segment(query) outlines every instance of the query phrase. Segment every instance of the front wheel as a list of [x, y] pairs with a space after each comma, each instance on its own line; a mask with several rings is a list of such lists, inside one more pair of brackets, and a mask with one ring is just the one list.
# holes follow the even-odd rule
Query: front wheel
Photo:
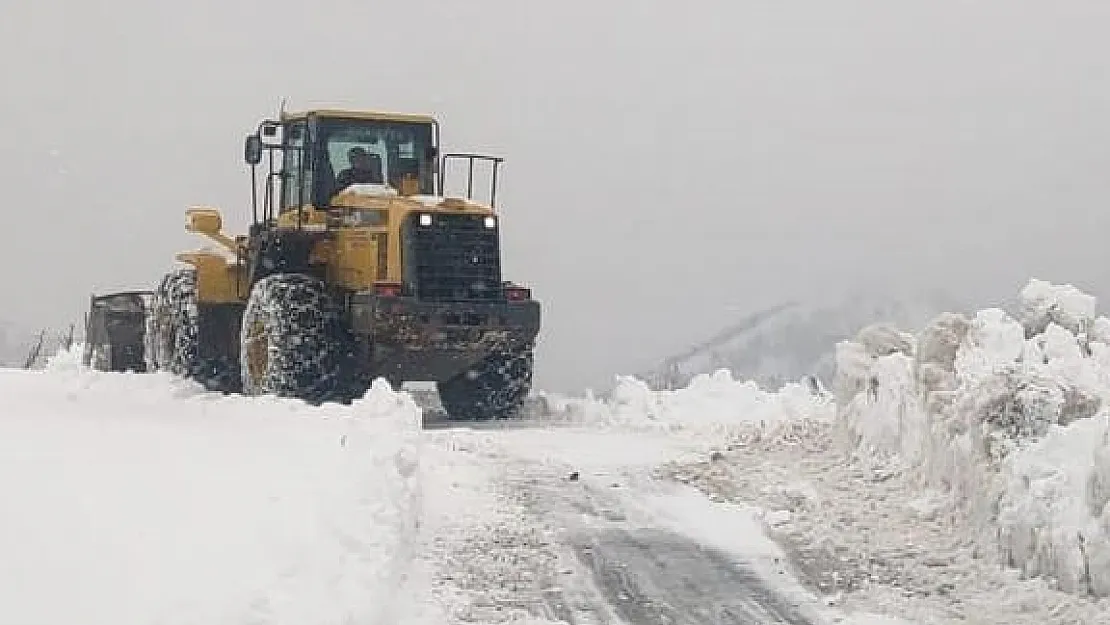
[[336, 398], [339, 390], [342, 370], [350, 346], [346, 341], [340, 313], [320, 280], [301, 274], [275, 274], [262, 279], [254, 285], [242, 317], [240, 353], [240, 363], [243, 392], [248, 395], [268, 394], [299, 399], [316, 404]]
[[520, 408], [531, 390], [534, 364], [533, 350], [529, 347], [496, 352], [471, 369], [449, 380], [437, 384], [440, 400], [450, 419], [465, 420], [499, 419], [513, 416]]

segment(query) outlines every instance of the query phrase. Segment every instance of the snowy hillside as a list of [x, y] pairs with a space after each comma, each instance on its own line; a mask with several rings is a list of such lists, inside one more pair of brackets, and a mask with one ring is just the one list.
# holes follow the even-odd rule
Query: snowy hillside
[[853, 336], [858, 329], [875, 322], [892, 322], [906, 328], [918, 329], [940, 312], [963, 309], [952, 298], [936, 294], [925, 296], [914, 294], [882, 297], [862, 296], [849, 297], [841, 301], [814, 304], [788, 303], [752, 314], [682, 353], [669, 358], [641, 376], [655, 389], [683, 387], [696, 375], [727, 369], [739, 378], [752, 380], [767, 388], [778, 388], [786, 383], [812, 376], [830, 385], [835, 369], [835, 348], [837, 343]]

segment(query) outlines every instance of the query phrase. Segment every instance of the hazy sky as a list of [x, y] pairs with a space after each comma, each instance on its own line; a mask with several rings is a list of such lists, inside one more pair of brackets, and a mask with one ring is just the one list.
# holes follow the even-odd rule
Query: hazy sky
[[287, 97], [293, 109], [317, 104], [431, 112], [441, 117], [447, 148], [492, 151], [507, 157], [502, 189], [507, 277], [533, 286], [544, 304], [545, 326], [538, 356], [538, 384], [560, 390], [607, 383], [611, 374], [640, 367], [706, 336], [748, 311], [781, 301], [899, 282], [991, 296], [1012, 294], [1030, 275], [1110, 292], [1110, 12], [1106, 0], [1035, 1], [942, 1], [648, 2], [640, 0], [318, 2], [203, 0], [172, 4], [133, 0], [4, 0], [0, 2], [1, 178], [8, 235], [0, 246], [0, 318], [35, 327], [80, 319], [90, 291], [151, 285], [170, 265], [174, 251], [206, 243], [183, 232], [183, 209], [190, 204], [220, 205], [234, 230], [246, 226], [250, 180], [241, 160], [243, 135]]

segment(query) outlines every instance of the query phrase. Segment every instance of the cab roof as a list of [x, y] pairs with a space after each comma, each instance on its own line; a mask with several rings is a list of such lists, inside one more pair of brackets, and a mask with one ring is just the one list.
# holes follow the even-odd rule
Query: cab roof
[[361, 110], [325, 109], [311, 109], [297, 112], [282, 112], [281, 117], [281, 122], [300, 120], [312, 115], [323, 118], [364, 119], [362, 120], [388, 121], [436, 124], [436, 119], [430, 115]]

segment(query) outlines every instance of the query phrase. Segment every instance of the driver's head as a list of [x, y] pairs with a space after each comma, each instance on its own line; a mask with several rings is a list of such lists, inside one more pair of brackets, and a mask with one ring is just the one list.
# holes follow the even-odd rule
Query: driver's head
[[361, 170], [370, 169], [371, 167], [371, 160], [367, 151], [363, 147], [357, 146], [349, 150], [348, 155], [352, 168]]

